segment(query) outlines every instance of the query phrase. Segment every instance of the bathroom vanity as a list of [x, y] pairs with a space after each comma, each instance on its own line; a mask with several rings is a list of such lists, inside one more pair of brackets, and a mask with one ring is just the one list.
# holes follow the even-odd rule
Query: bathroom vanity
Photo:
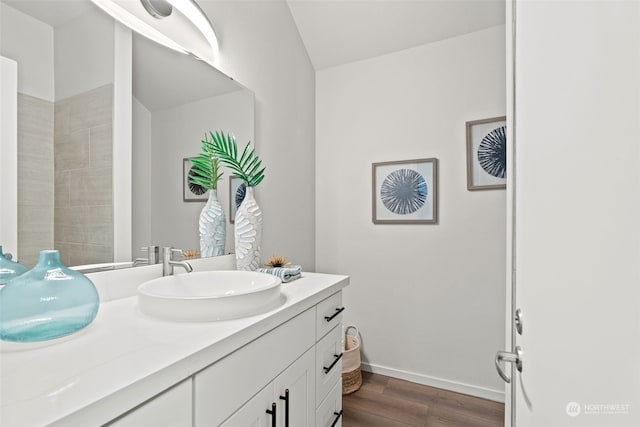
[[[342, 289], [350, 283], [347, 276], [305, 273], [302, 278], [282, 286], [283, 303], [277, 308], [263, 314], [232, 320], [214, 322], [177, 322], [161, 320], [144, 314], [139, 309], [135, 288], [102, 303], [96, 320], [83, 331], [48, 346], [29, 349], [3, 343], [0, 365], [0, 423], [3, 427], [52, 425], [173, 426], [341, 426]], [[153, 271], [153, 267], [142, 267], [137, 272]]]

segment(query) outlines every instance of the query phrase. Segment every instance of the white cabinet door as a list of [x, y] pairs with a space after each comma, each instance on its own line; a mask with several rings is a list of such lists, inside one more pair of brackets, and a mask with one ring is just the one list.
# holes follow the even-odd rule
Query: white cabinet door
[[314, 344], [315, 310], [309, 309], [301, 314], [245, 346], [202, 371], [195, 376], [195, 426], [200, 427], [217, 426], [245, 403], [259, 390], [272, 381]]
[[315, 350], [312, 348], [292, 364], [271, 383], [264, 388], [221, 425], [225, 427], [247, 427], [272, 426], [274, 416], [278, 427], [309, 427], [315, 425], [315, 375], [314, 371], [315, 359]]
[[274, 393], [273, 383], [270, 383], [244, 405], [220, 426], [225, 427], [268, 427], [272, 426], [272, 417], [278, 415], [266, 412], [273, 410], [274, 401], [273, 397]]
[[192, 380], [188, 379], [161, 394], [108, 425], [111, 427], [138, 427], [143, 426], [166, 427], [180, 427], [192, 425]]
[[296, 427], [313, 426], [315, 417], [315, 350], [313, 347], [297, 360], [282, 373], [278, 376], [274, 382], [274, 401], [278, 402], [278, 410], [277, 425], [280, 427]]

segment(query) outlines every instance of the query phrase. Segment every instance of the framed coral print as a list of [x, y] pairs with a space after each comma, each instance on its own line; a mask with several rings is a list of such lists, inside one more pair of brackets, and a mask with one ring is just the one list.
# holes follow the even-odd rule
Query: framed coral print
[[208, 189], [197, 184], [191, 183], [189, 181], [189, 176], [194, 173], [191, 170], [194, 165], [191, 163], [189, 158], [183, 158], [183, 202], [206, 202], [208, 199]]
[[238, 208], [244, 199], [246, 191], [246, 187], [244, 182], [239, 178], [235, 176], [229, 176], [229, 219], [231, 224], [235, 224], [235, 218], [236, 212]]
[[506, 116], [466, 122], [467, 162], [467, 189], [471, 191], [475, 190], [506, 189], [506, 159], [507, 153], [506, 126]]
[[438, 162], [436, 158], [426, 158], [413, 160], [372, 163], [372, 220], [374, 224], [437, 224], [437, 170]]

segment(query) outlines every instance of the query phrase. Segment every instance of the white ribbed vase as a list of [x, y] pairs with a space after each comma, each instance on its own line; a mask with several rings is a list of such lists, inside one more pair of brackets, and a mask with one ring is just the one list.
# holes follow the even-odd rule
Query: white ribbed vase
[[246, 187], [246, 191], [244, 199], [238, 208], [235, 218], [235, 245], [237, 266], [237, 270], [254, 271], [259, 267], [260, 259], [260, 251], [262, 231], [262, 212], [255, 199], [252, 187]]
[[226, 230], [226, 225], [224, 212], [221, 204], [217, 198], [217, 190], [211, 189], [209, 192], [209, 196], [208, 200], [200, 214], [199, 220], [200, 246], [201, 256], [206, 257], [224, 255], [225, 250]]

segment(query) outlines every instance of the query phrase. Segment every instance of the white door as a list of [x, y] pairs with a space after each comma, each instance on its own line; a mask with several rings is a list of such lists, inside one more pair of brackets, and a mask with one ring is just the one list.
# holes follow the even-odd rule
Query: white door
[[[510, 351], [521, 346], [522, 373], [507, 364], [505, 373], [513, 379], [507, 387], [507, 397], [513, 396], [514, 413], [507, 417], [507, 424], [519, 427], [540, 426], [640, 426], [640, 1], [510, 1], [507, 10], [507, 39], [516, 43], [511, 55], [515, 69], [513, 86], [509, 85], [508, 122], [512, 141], [510, 195], [515, 212], [511, 226], [514, 288], [513, 303], [507, 303], [510, 322], [516, 308], [522, 309], [522, 334], [508, 332]], [[511, 9], [515, 8], [515, 37], [511, 39]]]

